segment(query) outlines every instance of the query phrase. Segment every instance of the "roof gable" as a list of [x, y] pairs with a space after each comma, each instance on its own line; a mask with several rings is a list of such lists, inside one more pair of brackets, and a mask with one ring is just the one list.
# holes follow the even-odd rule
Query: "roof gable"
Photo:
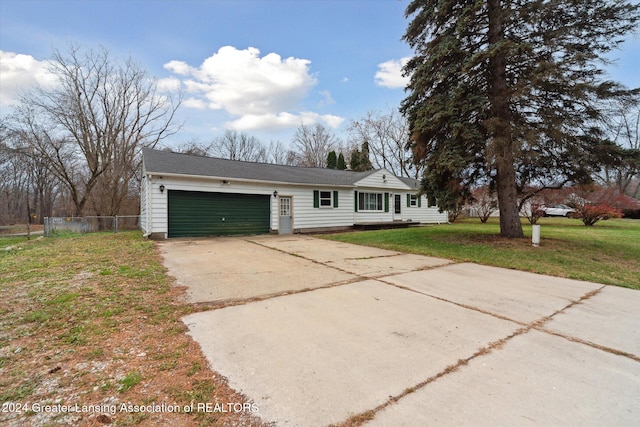
[[379, 169], [365, 177], [361, 178], [353, 184], [357, 187], [382, 188], [392, 190], [405, 190], [413, 188], [408, 185], [405, 181], [397, 177], [392, 173], [385, 169]]

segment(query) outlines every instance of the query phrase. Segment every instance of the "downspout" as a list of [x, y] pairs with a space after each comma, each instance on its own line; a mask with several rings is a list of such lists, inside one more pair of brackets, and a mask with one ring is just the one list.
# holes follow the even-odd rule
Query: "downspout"
[[146, 228], [147, 232], [143, 233], [143, 237], [147, 238], [151, 235], [151, 231], [152, 227], [150, 225], [152, 216], [151, 218], [150, 204], [151, 206], [150, 199], [151, 196], [149, 191], [151, 178], [152, 174], [149, 174], [144, 177], [145, 181], [144, 192], [145, 190], [145, 208], [146, 216], [145, 220], [146, 224]]

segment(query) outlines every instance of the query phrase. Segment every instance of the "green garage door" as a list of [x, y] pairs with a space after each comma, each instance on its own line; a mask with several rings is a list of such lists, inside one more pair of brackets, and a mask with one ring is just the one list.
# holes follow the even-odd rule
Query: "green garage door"
[[270, 195], [255, 195], [182, 191], [168, 190], [168, 237], [186, 237], [249, 234], [263, 234], [269, 232], [270, 205]]

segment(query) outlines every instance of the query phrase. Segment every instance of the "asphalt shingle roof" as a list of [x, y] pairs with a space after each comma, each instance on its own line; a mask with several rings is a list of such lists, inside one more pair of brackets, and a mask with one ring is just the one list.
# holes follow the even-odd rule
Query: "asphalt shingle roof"
[[363, 172], [358, 172], [328, 169], [324, 168], [311, 168], [288, 166], [254, 162], [248, 162], [184, 154], [148, 149], [144, 148], [143, 153], [144, 162], [147, 173], [164, 174], [175, 174], [240, 179], [245, 179], [287, 183], [349, 186], [375, 172], [375, 170]]
[[419, 189], [420, 187], [420, 181], [416, 179], [407, 177], [398, 177], [398, 178], [411, 188], [414, 189]]

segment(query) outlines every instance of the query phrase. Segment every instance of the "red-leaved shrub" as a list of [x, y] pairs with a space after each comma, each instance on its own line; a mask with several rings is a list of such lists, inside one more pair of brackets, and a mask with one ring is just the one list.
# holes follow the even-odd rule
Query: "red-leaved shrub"
[[621, 210], [613, 207], [605, 203], [586, 203], [583, 205], [576, 206], [576, 211], [571, 216], [582, 220], [585, 226], [592, 226], [597, 222], [601, 220], [606, 220], [612, 218], [621, 218], [622, 214]]
[[544, 209], [545, 205], [542, 203], [532, 202], [527, 210], [526, 208], [525, 214], [528, 220], [532, 225], [537, 223], [538, 219], [544, 216], [545, 212]]

